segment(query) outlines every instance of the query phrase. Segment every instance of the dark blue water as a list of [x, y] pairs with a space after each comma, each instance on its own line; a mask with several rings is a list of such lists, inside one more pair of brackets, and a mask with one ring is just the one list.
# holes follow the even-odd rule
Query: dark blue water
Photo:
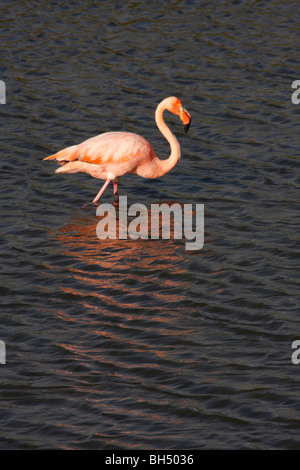
[[[0, 339], [6, 344], [6, 364], [0, 365], [0, 448], [12, 449], [298, 449], [300, 444], [300, 365], [292, 363], [292, 342], [299, 338], [300, 315], [299, 306], [299, 191], [300, 187], [299, 118], [300, 106], [292, 104], [292, 81], [300, 79], [298, 1], [187, 1], [147, 2], [54, 2], [32, 1], [2, 2], [1, 59], [1, 78], [6, 84], [6, 104], [1, 106], [1, 316]], [[158, 180], [146, 180], [133, 175], [120, 179], [119, 194], [128, 196], [128, 204], [173, 202], [205, 205], [205, 241], [202, 250], [186, 252], [183, 240], [98, 240], [96, 211], [80, 208], [97, 194], [102, 183], [84, 174], [55, 175], [55, 165], [42, 159], [65, 147], [110, 130], [126, 130], [144, 135], [162, 158], [169, 154], [169, 146], [155, 126], [154, 114], [157, 104], [170, 94], [180, 97], [193, 118], [188, 136], [184, 136], [178, 118], [166, 115], [168, 124], [180, 141], [183, 157], [169, 174]], [[107, 190], [102, 202], [111, 202], [112, 192]]]

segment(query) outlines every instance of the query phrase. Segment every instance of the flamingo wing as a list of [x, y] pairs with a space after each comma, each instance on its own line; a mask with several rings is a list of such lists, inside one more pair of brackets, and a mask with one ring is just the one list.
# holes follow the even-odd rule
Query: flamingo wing
[[106, 163], [113, 163], [132, 162], [144, 160], [144, 158], [151, 158], [155, 155], [153, 149], [149, 142], [141, 136], [136, 134], [125, 132], [108, 132], [91, 138], [78, 145], [68, 147], [50, 156], [45, 158], [45, 160], [56, 160], [61, 163], [76, 161], [76, 160], [100, 165]]

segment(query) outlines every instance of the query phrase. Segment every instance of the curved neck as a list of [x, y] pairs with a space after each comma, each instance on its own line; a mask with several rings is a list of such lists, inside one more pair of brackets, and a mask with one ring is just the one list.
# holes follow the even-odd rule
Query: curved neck
[[171, 148], [171, 153], [168, 159], [164, 160], [157, 158], [158, 176], [162, 176], [169, 171], [176, 165], [180, 158], [181, 154], [180, 145], [176, 137], [172, 133], [166, 124], [163, 118], [163, 112], [167, 109], [166, 104], [164, 99], [158, 106], [155, 113], [155, 120], [158, 128], [163, 135], [169, 143]]

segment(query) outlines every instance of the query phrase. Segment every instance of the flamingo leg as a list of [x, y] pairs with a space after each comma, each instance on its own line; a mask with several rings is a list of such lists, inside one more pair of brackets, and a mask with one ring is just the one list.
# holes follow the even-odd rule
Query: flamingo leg
[[118, 197], [118, 184], [115, 180], [113, 183], [114, 187], [114, 195], [117, 199]]
[[104, 192], [106, 188], [109, 184], [111, 181], [109, 178], [104, 184], [92, 202], [94, 203], [98, 201], [101, 196]]

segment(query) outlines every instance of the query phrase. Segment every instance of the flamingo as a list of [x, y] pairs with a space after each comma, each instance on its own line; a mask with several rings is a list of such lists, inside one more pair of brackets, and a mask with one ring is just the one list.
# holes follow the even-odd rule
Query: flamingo
[[142, 136], [134, 133], [126, 132], [107, 132], [88, 139], [80, 144], [71, 146], [45, 158], [44, 160], [56, 160], [61, 166], [55, 173], [71, 173], [84, 172], [94, 177], [105, 181], [99, 192], [90, 204], [96, 204], [112, 180], [114, 195], [118, 199], [118, 181], [121, 176], [132, 173], [145, 178], [158, 178], [170, 171], [178, 162], [181, 155], [180, 144], [166, 124], [163, 118], [163, 112], [167, 110], [180, 117], [184, 126], [184, 133], [187, 133], [191, 120], [191, 116], [183, 106], [181, 100], [173, 96], [165, 99], [158, 104], [155, 114], [156, 123], [160, 131], [170, 144], [171, 152], [169, 158], [162, 160], [157, 157], [151, 144]]

